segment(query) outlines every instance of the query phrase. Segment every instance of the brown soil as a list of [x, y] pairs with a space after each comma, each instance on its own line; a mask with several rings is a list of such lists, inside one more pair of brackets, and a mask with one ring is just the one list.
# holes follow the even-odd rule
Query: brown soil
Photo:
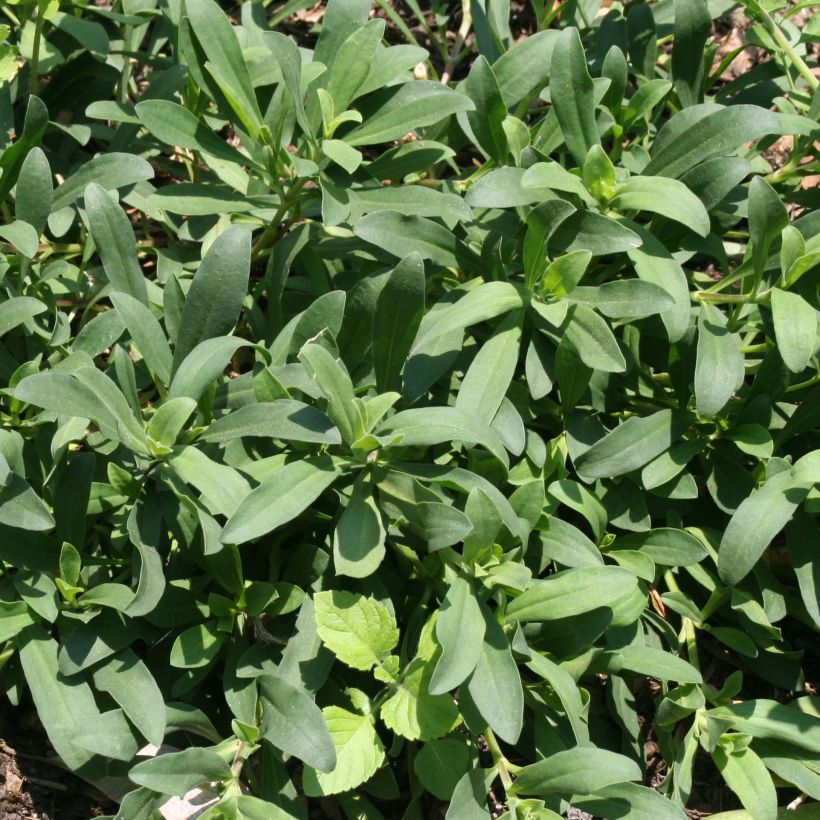
[[0, 717], [0, 819], [9, 820], [84, 820], [116, 813], [117, 807], [85, 782], [77, 778], [60, 766], [35, 716], [29, 721], [16, 710], [7, 707]]

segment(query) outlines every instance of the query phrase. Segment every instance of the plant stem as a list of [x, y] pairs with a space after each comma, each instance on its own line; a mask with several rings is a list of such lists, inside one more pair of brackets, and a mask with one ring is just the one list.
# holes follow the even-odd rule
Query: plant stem
[[29, 93], [35, 96], [39, 88], [39, 54], [41, 43], [43, 26], [45, 21], [38, 6], [35, 21], [35, 25], [32, 49], [32, 55], [30, 63], [29, 88]]
[[493, 732], [488, 726], [484, 732], [485, 739], [499, 773], [499, 776], [506, 791], [512, 786], [513, 782], [512, 778], [507, 767], [507, 762]]
[[813, 166], [814, 160], [810, 159], [802, 163], [796, 159], [792, 159], [780, 168], [765, 176], [764, 179], [772, 185], [776, 184], [786, 179], [791, 175], [805, 167]]
[[729, 595], [728, 589], [716, 589], [712, 593], [701, 611], [701, 617], [704, 622], [725, 602]]
[[6, 17], [17, 27], [21, 26], [20, 25], [20, 21], [18, 17], [13, 13], [8, 3], [6, 3], [3, 12]]
[[131, 74], [131, 58], [125, 53], [131, 50], [131, 39], [133, 32], [133, 26], [127, 24], [124, 28], [123, 49], [123, 64], [118, 89], [118, 101], [123, 104], [127, 103], [128, 93], [128, 86]]
[[452, 74], [458, 63], [461, 55], [461, 51], [472, 26], [472, 21], [470, 0], [462, 0], [462, 19], [461, 24], [458, 30], [456, 39], [450, 52], [450, 56], [445, 66], [441, 76], [441, 81], [444, 85], [448, 84]]
[[697, 291], [690, 296], [694, 302], [705, 302], [735, 304], [759, 303], [768, 301], [770, 291], [765, 291], [758, 294], [753, 293], [747, 294], [728, 294], [714, 293], [707, 291]]
[[13, 643], [12, 645], [5, 649], [0, 655], [0, 670], [2, 670], [8, 662], [14, 655], [16, 651], [16, 647]]
[[298, 178], [283, 197], [281, 202], [270, 222], [254, 245], [252, 251], [252, 255], [256, 255], [261, 249], [265, 247], [265, 243], [278, 231], [279, 225], [285, 215], [291, 208], [299, 193], [307, 182], [307, 178]]
[[820, 85], [820, 80], [814, 75], [812, 71], [803, 59], [796, 51], [775, 21], [765, 10], [761, 10], [759, 18], [768, 32], [790, 60], [799, 73], [806, 81], [809, 87], [812, 92], [816, 91]]
[[820, 372], [812, 377], [802, 382], [794, 384], [786, 388], [786, 393], [791, 393], [806, 389], [820, 383]]
[[[688, 617], [682, 616], [682, 620], [684, 636], [689, 663], [700, 671], [700, 667], [698, 655], [696, 630], [694, 622]], [[664, 573], [664, 579], [670, 591], [679, 592], [680, 590], [674, 577], [670, 569]]]

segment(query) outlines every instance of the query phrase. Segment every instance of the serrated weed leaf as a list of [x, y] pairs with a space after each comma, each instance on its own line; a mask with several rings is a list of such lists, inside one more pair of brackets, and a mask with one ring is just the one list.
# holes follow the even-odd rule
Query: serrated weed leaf
[[314, 598], [317, 632], [324, 645], [333, 652], [340, 661], [355, 669], [368, 670], [385, 660], [398, 641], [399, 633], [393, 618], [385, 607], [375, 599], [340, 591], [319, 593]]

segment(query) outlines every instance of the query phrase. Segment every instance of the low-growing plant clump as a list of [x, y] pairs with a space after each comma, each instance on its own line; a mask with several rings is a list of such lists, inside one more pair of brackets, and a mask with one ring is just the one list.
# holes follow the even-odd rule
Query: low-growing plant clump
[[725, 71], [744, 46], [718, 53], [712, 22], [733, 9], [732, 0], [502, 2], [419, 3], [358, 0], [226, 3], [209, 0], [118, 0], [113, 6], [66, 0], [16, 0], [0, 7], [0, 380], [0, 627], [3, 691], [13, 706], [32, 703], [62, 763], [121, 804], [117, 820], [153, 819], [174, 796], [199, 806], [203, 820], [329, 817], [546, 820], [564, 815], [663, 820], [738, 808], [724, 816], [772, 820], [789, 804], [804, 818], [820, 816], [820, 703], [815, 695], [820, 653], [820, 472], [818, 328], [820, 241], [816, 153], [820, 113], [816, 51], [820, 30], [809, 3], [743, 2], [757, 64], [731, 81]]

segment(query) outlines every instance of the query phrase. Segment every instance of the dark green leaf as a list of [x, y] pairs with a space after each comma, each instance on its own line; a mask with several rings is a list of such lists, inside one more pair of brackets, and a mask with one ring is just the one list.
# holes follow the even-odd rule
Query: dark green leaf
[[250, 233], [245, 227], [235, 226], [228, 229], [213, 242], [201, 262], [185, 300], [174, 352], [173, 373], [177, 372], [184, 359], [203, 341], [230, 334], [238, 320], [247, 286], [250, 266]]
[[422, 258], [416, 253], [412, 253], [401, 261], [390, 273], [379, 295], [373, 319], [373, 336], [372, 351], [377, 387], [381, 391], [392, 389], [396, 383], [409, 353], [424, 311], [426, 286]]
[[144, 277], [137, 258], [136, 244], [132, 228], [124, 212], [111, 198], [104, 187], [91, 182], [84, 190], [84, 198], [91, 233], [97, 246], [108, 278], [114, 290], [123, 292], [144, 305], [148, 304], [147, 290]]
[[550, 93], [553, 106], [558, 118], [566, 145], [578, 165], [582, 166], [590, 148], [601, 143], [596, 122], [593, 83], [587, 68], [586, 59], [578, 31], [571, 26], [562, 30], [554, 45], [550, 71]]
[[228, 521], [222, 534], [222, 543], [240, 544], [263, 535], [292, 520], [307, 508], [337, 478], [337, 471], [330, 456], [320, 456], [291, 463], [279, 469], [245, 497]]
[[220, 781], [229, 778], [231, 774], [230, 767], [216, 752], [198, 747], [192, 747], [182, 751], [165, 753], [136, 764], [129, 772], [129, 777], [133, 782], [163, 794], [181, 796], [197, 785], [213, 781]]

